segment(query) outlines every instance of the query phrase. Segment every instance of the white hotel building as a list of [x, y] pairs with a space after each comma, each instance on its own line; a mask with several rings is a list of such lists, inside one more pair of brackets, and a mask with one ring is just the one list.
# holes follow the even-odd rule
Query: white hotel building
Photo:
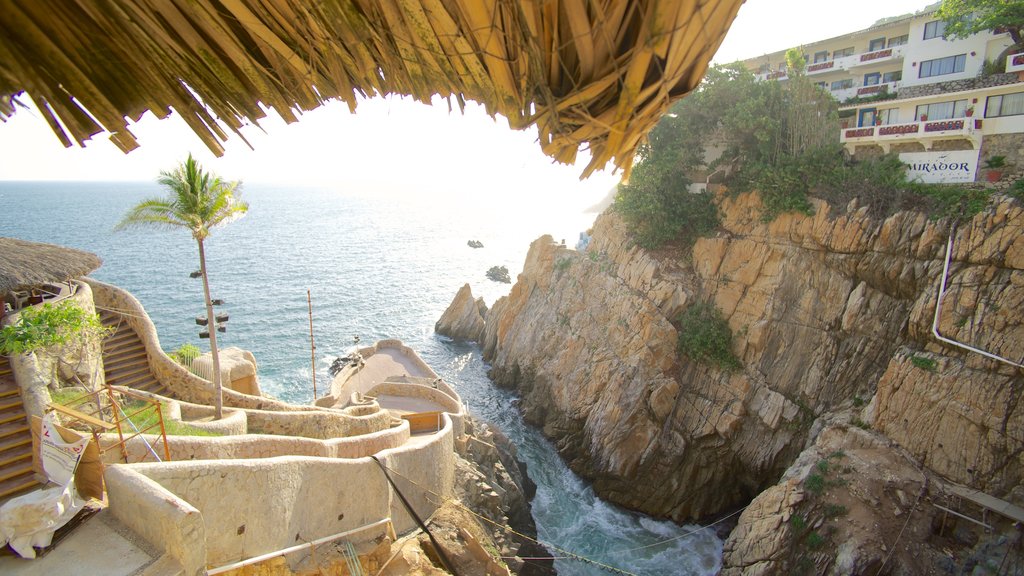
[[[945, 39], [943, 22], [935, 16], [940, 4], [934, 4], [916, 13], [883, 19], [867, 29], [801, 46], [807, 61], [806, 74], [812, 81], [828, 89], [839, 102], [842, 128], [838, 137], [848, 151], [856, 156], [895, 152], [911, 167], [911, 176], [927, 181], [962, 182], [1006, 180], [1024, 171], [1024, 51], [1010, 54], [999, 70], [985, 69], [985, 61], [993, 61], [1013, 43], [1008, 34], [985, 32], [965, 39]], [[743, 61], [761, 79], [787, 80], [785, 50]], [[1006, 167], [989, 169], [985, 166], [995, 156], [1005, 157]]]

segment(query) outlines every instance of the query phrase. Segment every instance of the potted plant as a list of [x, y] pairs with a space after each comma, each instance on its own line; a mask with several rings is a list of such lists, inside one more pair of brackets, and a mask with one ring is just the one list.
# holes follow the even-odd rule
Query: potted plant
[[927, 121], [928, 117], [927, 114], [922, 113], [921, 115], [920, 113], [919, 120], [922, 122]]
[[1005, 156], [999, 155], [994, 155], [985, 160], [985, 165], [987, 170], [986, 177], [988, 182], [997, 182], [1002, 178], [1003, 174], [1002, 168], [1006, 166]]
[[967, 117], [972, 117], [974, 113], [975, 110], [973, 106], [968, 106], [965, 111], [966, 118]]

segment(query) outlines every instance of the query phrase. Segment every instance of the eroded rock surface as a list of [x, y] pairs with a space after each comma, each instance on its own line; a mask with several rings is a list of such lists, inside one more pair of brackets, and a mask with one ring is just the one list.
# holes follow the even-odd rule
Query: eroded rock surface
[[[1024, 381], [1021, 372], [937, 341], [930, 332], [950, 223], [904, 212], [880, 221], [851, 205], [843, 214], [830, 218], [828, 205], [817, 203], [814, 216], [789, 214], [763, 224], [757, 195], [745, 194], [719, 201], [724, 223], [717, 237], [700, 239], [690, 251], [646, 251], [632, 245], [622, 222], [612, 213], [599, 217], [586, 253], [567, 249], [546, 236], [533, 243], [518, 282], [487, 314], [482, 346], [496, 383], [518, 389], [525, 417], [551, 438], [572, 469], [591, 480], [600, 496], [637, 510], [682, 521], [742, 506], [775, 482], [805, 448], [813, 420], [822, 415], [871, 402], [863, 417], [937, 472], [1001, 496], [1021, 498], [1012, 491], [1024, 478], [1024, 413], [1017, 408]], [[961, 226], [955, 235], [948, 293], [941, 307], [940, 333], [1017, 360], [1024, 354], [1024, 238], [1022, 205], [1006, 199]], [[734, 351], [744, 367], [731, 372], [690, 362], [676, 353], [679, 313], [696, 301], [711, 302], [722, 311], [734, 334]]]
[[484, 329], [484, 315], [488, 312], [482, 298], [474, 299], [470, 285], [466, 283], [458, 292], [452, 302], [435, 325], [435, 332], [456, 339], [474, 341], [479, 341]]

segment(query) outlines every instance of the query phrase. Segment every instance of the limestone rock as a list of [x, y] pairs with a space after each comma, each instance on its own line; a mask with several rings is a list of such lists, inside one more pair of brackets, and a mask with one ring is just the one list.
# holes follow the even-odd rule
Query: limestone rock
[[[761, 221], [758, 194], [719, 197], [723, 232], [716, 237], [699, 239], [689, 253], [648, 252], [632, 244], [623, 222], [613, 212], [598, 217], [587, 252], [573, 251], [544, 236], [532, 244], [517, 283], [488, 310], [481, 345], [496, 383], [518, 390], [525, 418], [550, 437], [571, 468], [591, 481], [600, 496], [641, 511], [683, 521], [741, 506], [774, 482], [804, 449], [815, 418], [879, 396], [871, 405], [877, 428], [902, 443], [937, 471], [1002, 496], [1024, 480], [1024, 460], [1017, 439], [1024, 437], [1024, 410], [1018, 409], [1022, 374], [935, 340], [930, 329], [950, 223], [908, 211], [879, 220], [855, 206], [833, 217], [825, 203], [816, 202], [814, 215], [785, 214], [769, 224]], [[940, 322], [941, 333], [1012, 358], [1024, 355], [1024, 270], [1021, 263], [1024, 209], [1005, 199], [960, 226], [954, 239], [954, 260]], [[711, 302], [722, 311], [734, 335], [733, 350], [744, 366], [734, 373], [690, 362], [676, 353], [679, 313], [694, 302]], [[911, 359], [917, 354], [935, 360], [935, 373], [916, 367]]]
[[[256, 359], [251, 352], [235, 347], [218, 349], [222, 384], [236, 391], [257, 396], [261, 395], [258, 379]], [[211, 353], [205, 353], [194, 360], [191, 368], [194, 373], [212, 382], [213, 369]]]
[[452, 302], [445, 311], [435, 325], [435, 332], [455, 339], [476, 341], [480, 340], [484, 327], [484, 320], [483, 316], [487, 310], [482, 298], [474, 300], [470, 286], [467, 282], [458, 292]]
[[[940, 496], [906, 451], [891, 447], [882, 435], [844, 426], [824, 428], [815, 443], [801, 454], [778, 483], [758, 495], [742, 513], [723, 549], [723, 576], [782, 576], [800, 572], [831, 575], [876, 574], [885, 562], [886, 573], [906, 575], [932, 573], [935, 567], [946, 564], [951, 544], [934, 537], [933, 524], [943, 514], [927, 502]], [[897, 546], [890, 556], [888, 550], [895, 542]]]

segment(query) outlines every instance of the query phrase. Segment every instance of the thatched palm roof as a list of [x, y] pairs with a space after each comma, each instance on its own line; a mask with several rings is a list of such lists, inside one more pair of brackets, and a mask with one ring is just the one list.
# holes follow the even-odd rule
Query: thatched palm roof
[[344, 99], [354, 111], [357, 94], [403, 94], [428, 103], [433, 94], [483, 103], [491, 114], [502, 114], [516, 130], [537, 123], [543, 151], [560, 162], [573, 162], [580, 145], [589, 145], [593, 158], [583, 175], [610, 162], [628, 169], [637, 145], [671, 103], [696, 87], [743, 0], [319, 0], [49, 0], [42, 2], [0, 0], [0, 120], [15, 112], [15, 96], [24, 90], [36, 103], [66, 147], [107, 129], [123, 151], [138, 147], [124, 117], [136, 120], [148, 109], [161, 118], [176, 109], [212, 151], [220, 155], [227, 133], [265, 116], [260, 104], [274, 109], [287, 121], [329, 99]]
[[11, 238], [0, 237], [0, 296], [20, 287], [37, 285], [48, 282], [59, 282], [87, 275], [101, 265], [101, 259], [93, 253], [51, 244], [34, 242]]

